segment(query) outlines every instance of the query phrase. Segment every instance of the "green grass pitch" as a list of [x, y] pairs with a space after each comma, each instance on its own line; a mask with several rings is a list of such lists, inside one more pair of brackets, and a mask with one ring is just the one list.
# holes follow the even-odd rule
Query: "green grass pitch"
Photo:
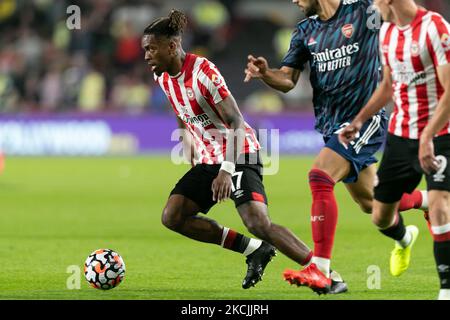
[[[281, 279], [284, 268], [296, 268], [296, 264], [280, 254], [268, 265], [263, 281], [250, 290], [241, 290], [241, 282], [246, 270], [245, 258], [241, 255], [213, 245], [196, 242], [165, 229], [160, 222], [160, 215], [170, 190], [188, 167], [173, 165], [167, 155], [131, 158], [7, 158], [5, 171], [0, 177], [0, 256], [1, 262], [0, 299], [421, 299], [436, 299], [438, 291], [438, 282], [432, 254], [432, 241], [421, 212], [414, 210], [403, 214], [407, 224], [417, 224], [421, 232], [414, 249], [410, 269], [398, 279], [389, 275], [388, 258], [394, 243], [381, 235], [372, 225], [369, 216], [361, 212], [340, 183], [335, 189], [339, 207], [339, 218], [332, 267], [339, 272], [349, 284], [349, 293], [337, 296], [318, 296], [308, 289], [291, 286]], [[281, 161], [279, 174], [264, 177], [272, 221], [287, 226], [307, 243], [312, 246], [309, 217], [311, 200], [306, 176], [313, 158], [283, 157]], [[119, 287], [109, 291], [101, 291], [90, 288], [81, 273], [81, 289], [67, 290], [67, 281], [76, 279], [76, 274], [67, 273], [68, 267], [74, 265], [81, 268], [87, 255], [97, 248], [112, 248], [123, 256], [127, 269], [124, 281]], [[248, 235], [230, 200], [210, 210], [209, 217]], [[369, 266], [378, 266], [381, 271], [381, 289], [368, 289]]]

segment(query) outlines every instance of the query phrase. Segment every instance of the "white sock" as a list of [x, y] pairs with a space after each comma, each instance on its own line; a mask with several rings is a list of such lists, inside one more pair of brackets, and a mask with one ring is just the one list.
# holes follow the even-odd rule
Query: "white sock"
[[224, 247], [224, 244], [227, 236], [230, 229], [226, 227], [223, 227], [223, 230], [221, 242], [221, 246]]
[[256, 250], [262, 245], [262, 241], [257, 239], [251, 238], [250, 239], [249, 243], [247, 247], [243, 253], [246, 256], [250, 255], [252, 253]]
[[396, 241], [398, 244], [404, 248], [405, 248], [410, 244], [412, 240], [412, 236], [410, 232], [406, 228], [406, 232], [404, 236], [400, 241]]
[[330, 276], [330, 259], [323, 258], [319, 257], [313, 256], [311, 260], [311, 263], [317, 264], [316, 265], [320, 271], [324, 273], [324, 274], [328, 279]]
[[[262, 245], [262, 241], [257, 239], [251, 238], [246, 248], [243, 253], [246, 256], [250, 255], [252, 253], [256, 250]], [[224, 247], [226, 239], [230, 230], [229, 228], [225, 227], [223, 227], [223, 230], [221, 242], [221, 246]]]
[[450, 289], [440, 289], [438, 300], [450, 300]]
[[420, 207], [421, 210], [427, 210], [429, 209], [428, 200], [428, 192], [426, 190], [422, 190], [420, 191], [422, 195], [422, 203]]
[[444, 234], [450, 232], [450, 223], [447, 224], [439, 226], [431, 226], [432, 231], [433, 235], [439, 235]]

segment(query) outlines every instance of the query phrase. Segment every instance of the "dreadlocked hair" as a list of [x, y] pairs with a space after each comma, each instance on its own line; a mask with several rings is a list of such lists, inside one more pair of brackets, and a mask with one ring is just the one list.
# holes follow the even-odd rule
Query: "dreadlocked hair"
[[172, 10], [168, 17], [165, 17], [157, 19], [148, 26], [144, 31], [144, 35], [148, 35], [153, 34], [157, 36], [165, 36], [169, 38], [174, 36], [178, 36], [182, 35], [187, 24], [187, 19], [186, 15], [182, 12], [177, 10]]

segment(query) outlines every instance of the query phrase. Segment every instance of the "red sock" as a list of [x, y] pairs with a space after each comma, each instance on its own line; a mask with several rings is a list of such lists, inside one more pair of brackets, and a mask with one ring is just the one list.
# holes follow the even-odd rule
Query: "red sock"
[[222, 237], [221, 246], [227, 249], [247, 255], [255, 251], [261, 244], [261, 240], [249, 238], [229, 228], [223, 227], [222, 233]]
[[314, 256], [330, 259], [333, 246], [335, 233], [337, 224], [337, 218], [338, 212], [336, 200], [333, 191], [335, 183], [332, 178], [322, 171], [317, 169], [312, 169], [309, 174], [309, 182], [313, 199], [311, 213], [311, 221], [314, 246]]
[[313, 251], [310, 251], [310, 252], [303, 262], [302, 261], [301, 265], [304, 266], [310, 263], [311, 260], [313, 256]]
[[405, 211], [411, 209], [418, 209], [421, 207], [423, 199], [422, 198], [422, 194], [419, 190], [415, 190], [410, 194], [405, 193], [402, 197], [399, 204], [399, 211]]
[[238, 233], [235, 231], [231, 229], [225, 228], [223, 228], [222, 243], [222, 247], [229, 249], [233, 248], [233, 246], [237, 237]]
[[433, 235], [434, 242], [443, 242], [450, 241], [450, 231], [447, 231], [442, 233], [434, 232]]

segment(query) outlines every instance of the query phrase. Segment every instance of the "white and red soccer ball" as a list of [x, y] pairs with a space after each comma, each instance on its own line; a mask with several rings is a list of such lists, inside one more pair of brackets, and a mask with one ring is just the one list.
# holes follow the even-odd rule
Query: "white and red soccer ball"
[[108, 249], [98, 249], [89, 255], [85, 262], [84, 271], [86, 279], [92, 287], [104, 290], [109, 290], [119, 285], [123, 280], [125, 273], [125, 264], [121, 256], [115, 251]]

